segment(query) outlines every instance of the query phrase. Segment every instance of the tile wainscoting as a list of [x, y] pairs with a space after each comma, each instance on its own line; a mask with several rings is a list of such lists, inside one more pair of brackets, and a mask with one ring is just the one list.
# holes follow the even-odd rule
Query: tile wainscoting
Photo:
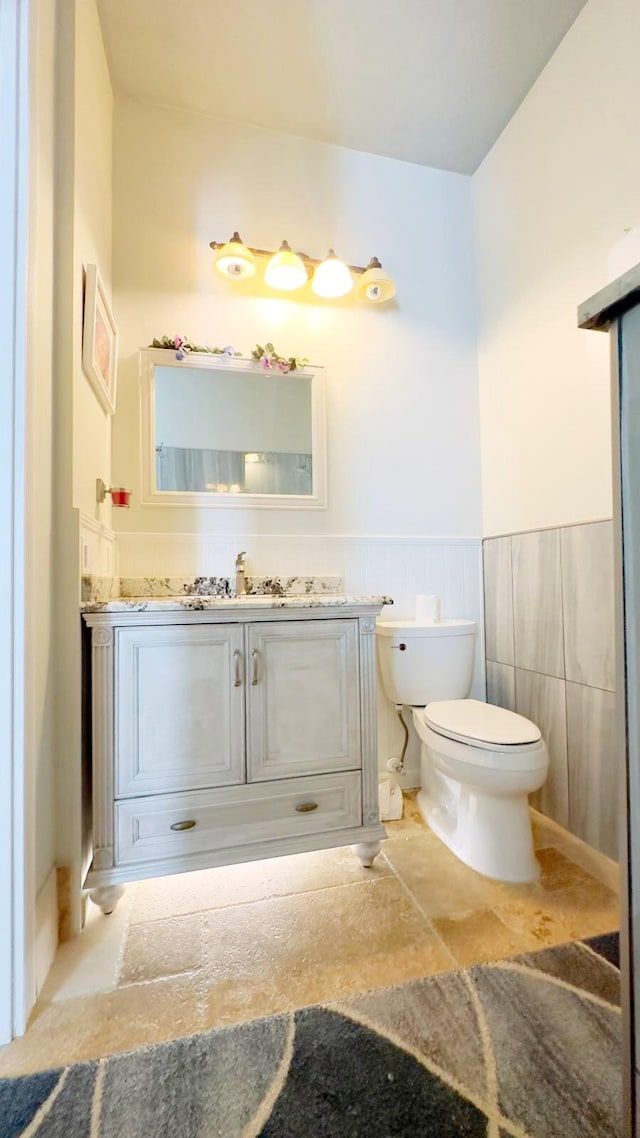
[[[119, 570], [122, 577], [140, 578], [150, 576], [182, 577], [201, 575], [233, 576], [236, 553], [246, 549], [247, 573], [265, 576], [341, 576], [346, 593], [367, 594], [388, 594], [394, 598], [393, 616], [411, 615], [414, 595], [435, 592], [441, 599], [442, 617], [465, 617], [477, 621], [479, 630], [473, 693], [479, 699], [485, 696], [485, 672], [483, 647], [482, 552], [480, 538], [460, 538], [332, 535], [328, 536], [288, 535], [121, 533], [117, 534]], [[378, 718], [379, 756], [382, 769], [390, 756], [399, 754], [404, 736], [393, 706], [386, 700], [379, 683]], [[412, 727], [402, 783], [407, 787], [419, 785], [419, 745]]]
[[514, 710], [537, 722], [546, 740], [550, 756], [549, 778], [535, 801], [538, 808], [587, 842], [612, 857], [617, 857], [619, 755], [616, 751], [613, 547], [613, 523], [609, 520], [488, 539], [484, 540], [484, 567], [487, 694], [489, 702]]

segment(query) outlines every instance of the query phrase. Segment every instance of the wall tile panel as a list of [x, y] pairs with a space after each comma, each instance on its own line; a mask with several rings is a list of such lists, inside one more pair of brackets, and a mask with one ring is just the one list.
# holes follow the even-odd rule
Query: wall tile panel
[[487, 699], [488, 703], [514, 711], [516, 711], [515, 670], [513, 666], [487, 660], [486, 665]]
[[513, 536], [512, 544], [515, 663], [517, 667], [557, 677], [564, 678], [564, 663], [560, 537], [558, 529]]
[[570, 527], [561, 531], [565, 657], [566, 678], [572, 681], [611, 691], [615, 689], [613, 522], [603, 522]]
[[505, 664], [514, 664], [514, 640], [511, 537], [490, 539], [484, 542], [484, 583], [486, 648], [487, 658]]
[[569, 823], [571, 831], [612, 858], [618, 858], [618, 836], [620, 812], [620, 772], [624, 757], [620, 752], [616, 736], [615, 693], [569, 682], [567, 686], [567, 727], [570, 800]]
[[518, 713], [533, 721], [539, 728], [546, 743], [549, 755], [549, 771], [545, 784], [533, 798], [533, 804], [544, 813], [565, 827], [569, 826], [569, 796], [565, 684], [562, 679], [516, 668], [516, 709]]

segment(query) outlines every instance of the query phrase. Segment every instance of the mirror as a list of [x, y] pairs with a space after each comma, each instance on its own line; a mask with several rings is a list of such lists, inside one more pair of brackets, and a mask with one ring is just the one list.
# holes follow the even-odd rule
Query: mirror
[[143, 502], [183, 505], [226, 506], [317, 507], [326, 505], [324, 448], [324, 389], [322, 368], [308, 367], [285, 374], [275, 369], [266, 372], [255, 361], [193, 352], [180, 362], [170, 350], [148, 349], [141, 352], [141, 378], [143, 458]]

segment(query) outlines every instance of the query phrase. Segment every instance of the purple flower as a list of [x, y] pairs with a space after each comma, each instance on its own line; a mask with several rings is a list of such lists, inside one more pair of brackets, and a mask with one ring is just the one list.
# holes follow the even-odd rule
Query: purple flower
[[279, 370], [286, 375], [290, 370], [290, 364], [285, 360], [280, 360], [278, 363]]
[[186, 352], [180, 348], [178, 349], [180, 350], [176, 351], [175, 356], [178, 361], [183, 361], [186, 357]]
[[236, 354], [233, 346], [228, 345], [224, 347], [222, 354], [233, 357]]
[[266, 371], [272, 370], [272, 363], [269, 357], [265, 355], [261, 360], [261, 364], [262, 368]]

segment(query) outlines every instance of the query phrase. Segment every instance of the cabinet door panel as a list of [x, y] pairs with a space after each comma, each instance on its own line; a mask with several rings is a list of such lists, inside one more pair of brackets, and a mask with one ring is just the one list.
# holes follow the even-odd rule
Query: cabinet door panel
[[350, 620], [324, 620], [253, 624], [249, 628], [250, 675], [247, 756], [249, 781], [360, 768], [361, 764], [357, 623]]
[[244, 782], [244, 670], [242, 658], [242, 630], [238, 625], [131, 628], [118, 631], [116, 665], [116, 797], [150, 794], [166, 791], [218, 786]]

